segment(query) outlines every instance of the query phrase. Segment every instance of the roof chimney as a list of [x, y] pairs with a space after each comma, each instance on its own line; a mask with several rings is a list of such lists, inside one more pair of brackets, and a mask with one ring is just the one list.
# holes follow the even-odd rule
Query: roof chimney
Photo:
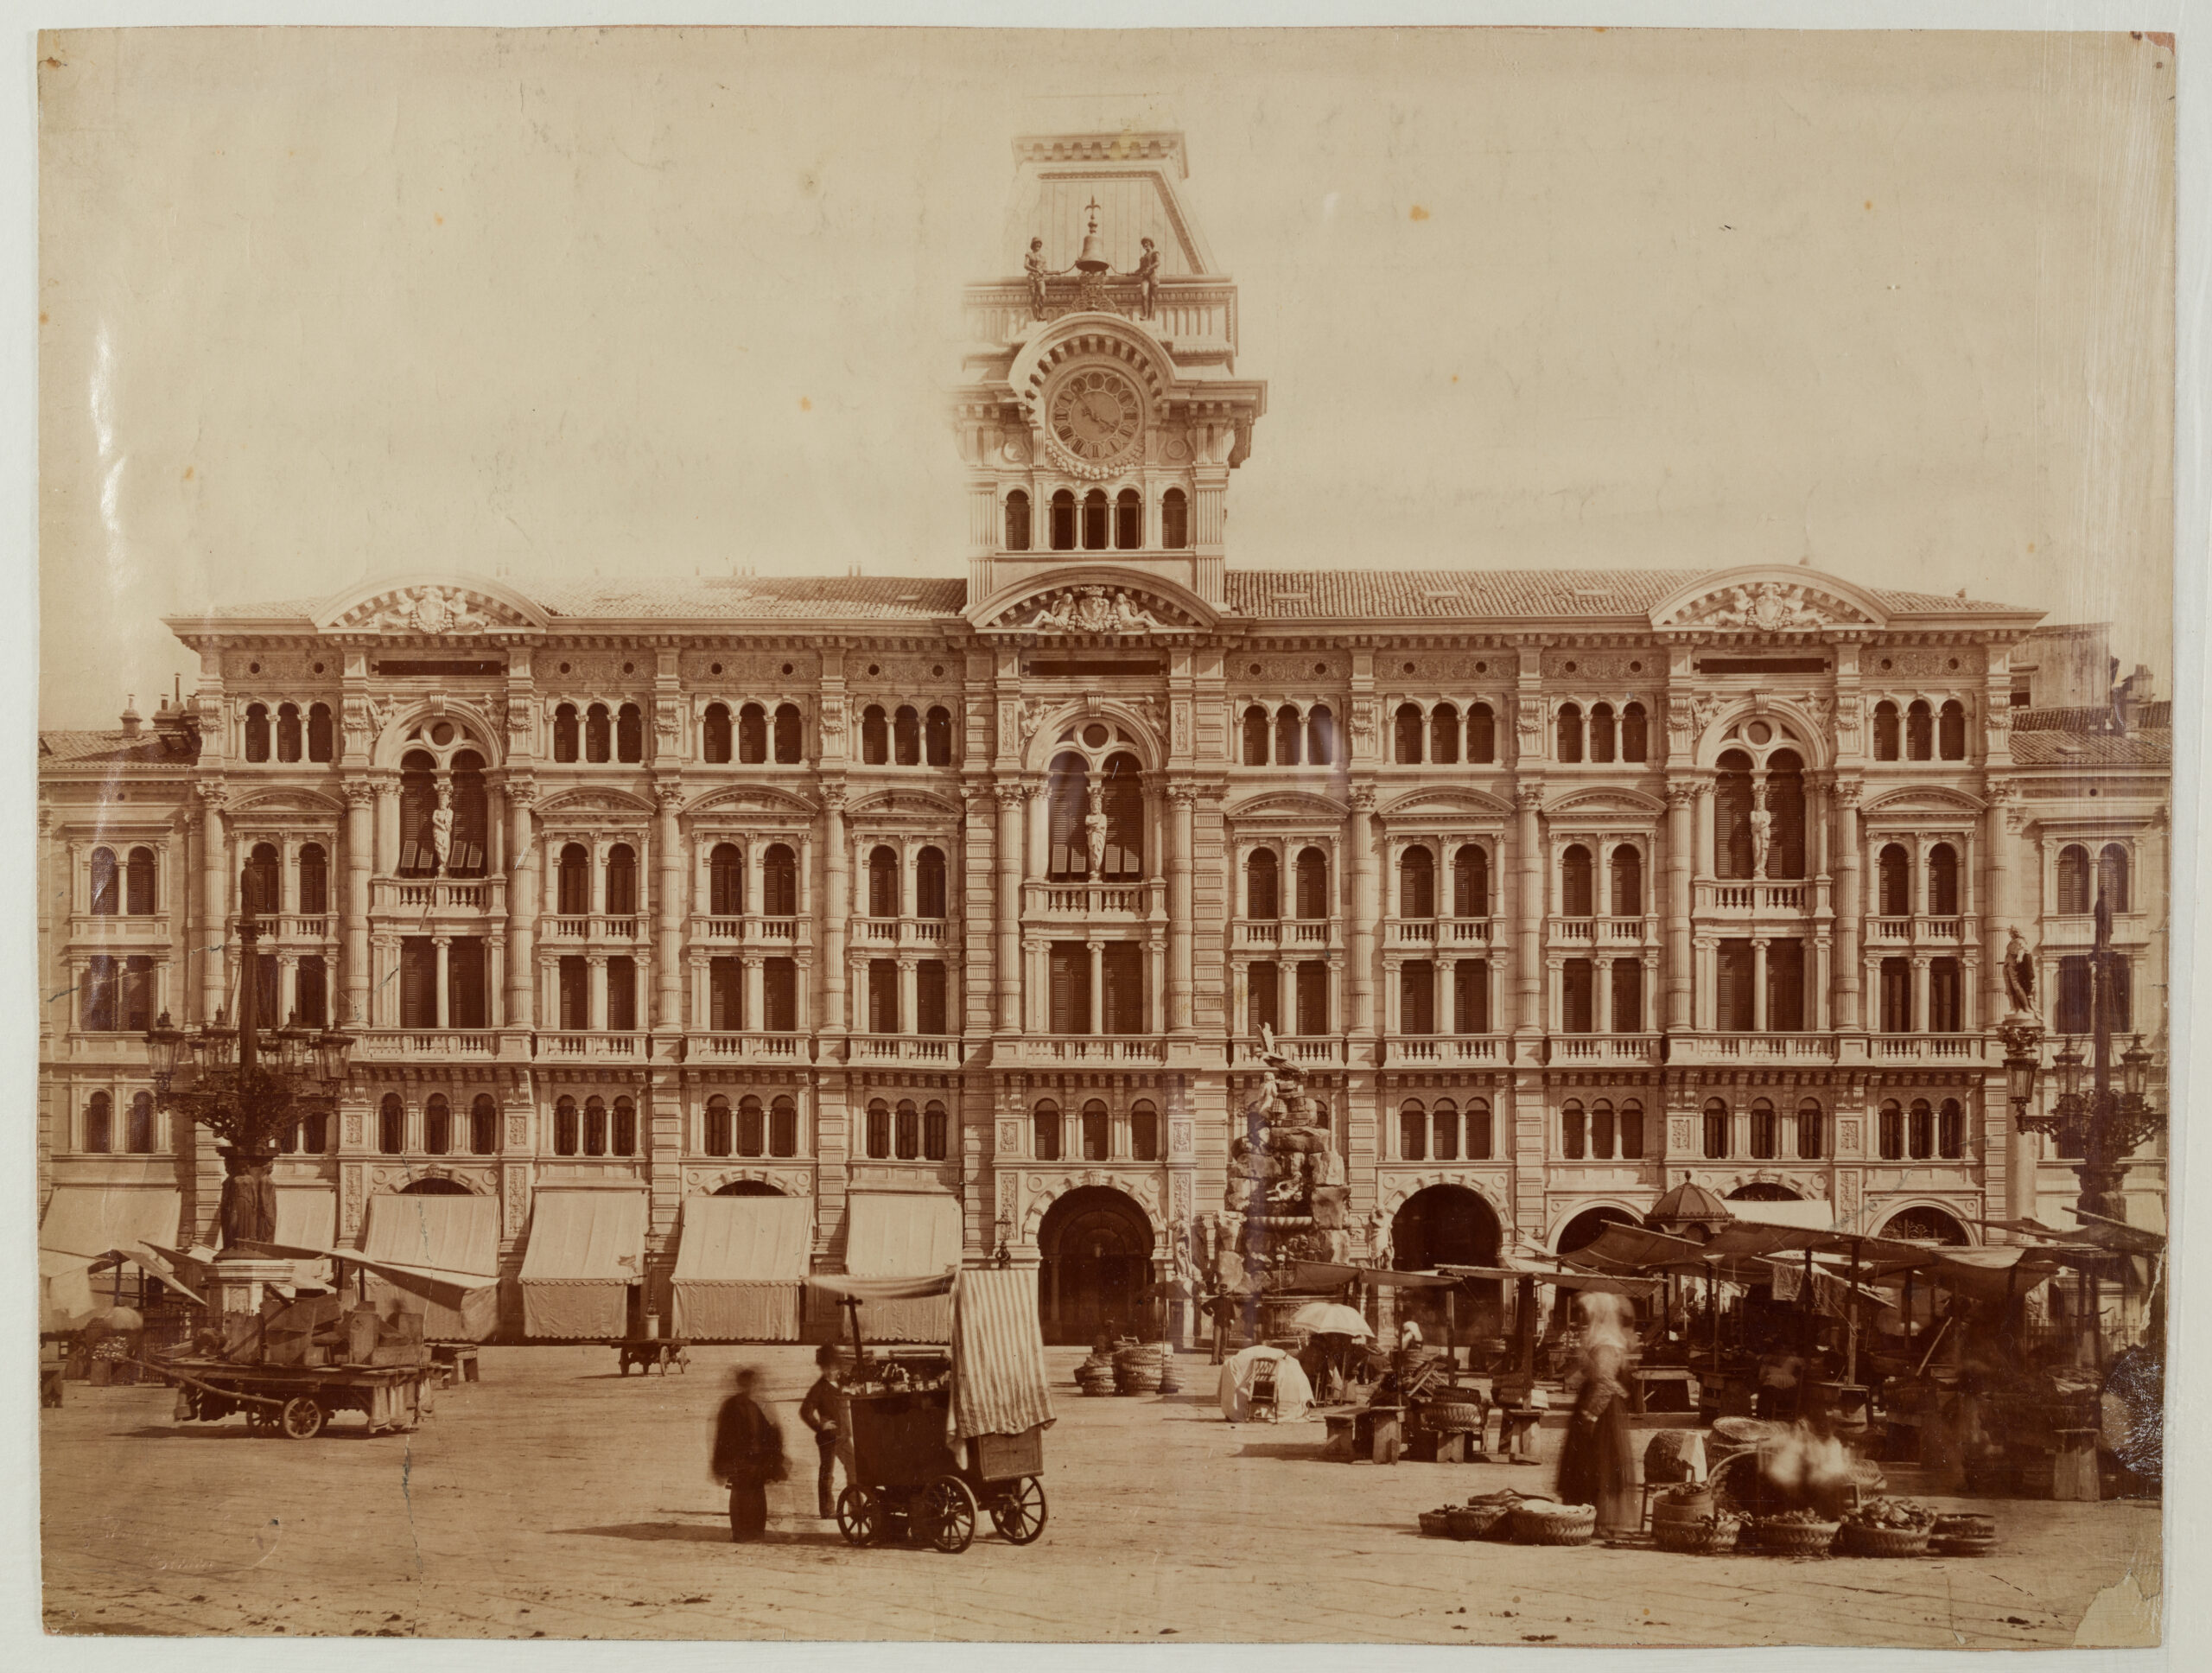
[[122, 730], [126, 739], [137, 739], [142, 732], [143, 718], [135, 708], [135, 694], [130, 694], [126, 700], [126, 706], [121, 716]]

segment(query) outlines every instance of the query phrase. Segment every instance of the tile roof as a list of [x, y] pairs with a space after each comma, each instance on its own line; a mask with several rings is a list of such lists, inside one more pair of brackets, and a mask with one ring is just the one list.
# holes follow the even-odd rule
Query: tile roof
[[2139, 729], [2126, 735], [2043, 731], [2014, 732], [2011, 753], [2017, 765], [2088, 767], [2134, 767], [2171, 768], [2173, 737], [2170, 729]]
[[[2054, 707], [2012, 709], [2011, 723], [2015, 732], [2102, 733], [2110, 728], [2113, 713], [2110, 704], [2075, 707]], [[2171, 700], [2158, 700], [2138, 704], [2131, 716], [2131, 730], [2171, 728]]]
[[1416, 570], [1370, 569], [1321, 571], [1227, 570], [1224, 576], [1227, 601], [1238, 612], [1257, 619], [1369, 619], [1564, 616], [1608, 617], [1643, 614], [1669, 594], [1707, 572], [1696, 570]]
[[610, 618], [800, 620], [827, 615], [874, 619], [925, 618], [958, 614], [967, 601], [964, 580], [931, 577], [828, 576], [595, 579], [554, 585], [530, 593], [555, 618]]
[[40, 755], [45, 764], [189, 765], [197, 759], [197, 749], [190, 738], [144, 731], [134, 741], [119, 729], [89, 731], [60, 730], [40, 733]]

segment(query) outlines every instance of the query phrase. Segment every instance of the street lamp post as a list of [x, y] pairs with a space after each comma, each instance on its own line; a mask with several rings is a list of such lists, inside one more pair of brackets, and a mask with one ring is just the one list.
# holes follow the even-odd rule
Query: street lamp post
[[1001, 1269], [1008, 1268], [1013, 1264], [1009, 1244], [1014, 1227], [1010, 1217], [1005, 1210], [1001, 1209], [995, 1225], [997, 1239], [996, 1248], [993, 1258], [995, 1265]]

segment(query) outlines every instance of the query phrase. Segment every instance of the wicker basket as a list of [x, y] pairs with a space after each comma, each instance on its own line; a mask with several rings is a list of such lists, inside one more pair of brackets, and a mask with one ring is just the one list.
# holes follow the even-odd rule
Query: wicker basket
[[1427, 1536], [1443, 1537], [1449, 1535], [1449, 1511], [1439, 1510], [1419, 1512], [1418, 1518], [1421, 1532]]
[[1708, 1491], [1690, 1498], [1680, 1498], [1665, 1494], [1654, 1498], [1651, 1506], [1651, 1519], [1655, 1533], [1662, 1523], [1681, 1524], [1695, 1524], [1714, 1514], [1715, 1504], [1713, 1494]]
[[1655, 1519], [1652, 1527], [1652, 1538], [1656, 1548], [1675, 1554], [1722, 1555], [1734, 1551], [1743, 1525], [1737, 1518], [1724, 1517], [1710, 1520], [1667, 1522]]
[[1993, 1536], [1953, 1536], [1930, 1539], [1928, 1554], [1936, 1556], [1972, 1558], [1990, 1555], [1998, 1547], [1999, 1542]]
[[1592, 1505], [1541, 1507], [1525, 1504], [1514, 1506], [1511, 1515], [1514, 1541], [1525, 1545], [1573, 1546], [1588, 1543], [1594, 1535], [1596, 1511]]
[[1486, 1504], [1452, 1507], [1448, 1514], [1450, 1533], [1453, 1538], [1472, 1540], [1492, 1536], [1495, 1530], [1506, 1524], [1510, 1506], [1504, 1504]]
[[1758, 1551], [1770, 1555], [1817, 1556], [1828, 1554], [1841, 1524], [1834, 1522], [1809, 1523], [1768, 1519], [1747, 1523], [1745, 1529]]
[[1477, 1432], [1484, 1428], [1484, 1409], [1477, 1403], [1457, 1402], [1433, 1402], [1421, 1408], [1423, 1426], [1429, 1430], [1442, 1433], [1464, 1431]]
[[1930, 1530], [1932, 1536], [1938, 1540], [1961, 1539], [1968, 1540], [1993, 1539], [1996, 1534], [1995, 1518], [1986, 1515], [1970, 1513], [1950, 1513], [1937, 1516]]
[[1929, 1530], [1885, 1528], [1848, 1520], [1843, 1524], [1834, 1548], [1840, 1555], [1854, 1557], [1910, 1558], [1925, 1555], [1930, 1540]]

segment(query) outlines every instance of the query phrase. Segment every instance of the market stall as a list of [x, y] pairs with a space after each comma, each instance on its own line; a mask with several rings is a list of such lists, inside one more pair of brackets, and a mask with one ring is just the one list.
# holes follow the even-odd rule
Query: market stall
[[143, 1243], [162, 1247], [175, 1244], [180, 1220], [181, 1193], [174, 1187], [111, 1187], [57, 1185], [48, 1201], [39, 1232], [41, 1329], [56, 1331], [75, 1328], [106, 1303], [96, 1295], [90, 1271], [93, 1263], [111, 1250], [133, 1251]]
[[644, 1275], [647, 1198], [644, 1190], [595, 1188], [540, 1188], [534, 1193], [531, 1226], [520, 1276], [525, 1334], [540, 1339], [621, 1340], [633, 1336], [632, 1307]]
[[[846, 1275], [858, 1278], [897, 1277], [904, 1275], [942, 1273], [959, 1266], [964, 1241], [959, 1199], [943, 1193], [854, 1192], [847, 1199]], [[939, 1342], [949, 1339], [952, 1309], [946, 1293], [875, 1300], [868, 1321], [873, 1339]]]
[[[359, 1255], [370, 1263], [363, 1297], [372, 1301], [391, 1301], [423, 1315], [425, 1340], [482, 1342], [490, 1339], [498, 1326], [499, 1203], [496, 1198], [474, 1195], [420, 1195], [400, 1193], [371, 1197]], [[297, 1239], [308, 1247], [328, 1248], [327, 1234], [323, 1240]], [[280, 1193], [280, 1232], [284, 1196]], [[417, 1274], [437, 1275], [432, 1281]]]
[[683, 1203], [677, 1261], [671, 1283], [671, 1329], [676, 1337], [693, 1341], [797, 1341], [800, 1334], [800, 1300], [810, 1263], [813, 1223], [811, 1201], [804, 1198], [690, 1196]]

